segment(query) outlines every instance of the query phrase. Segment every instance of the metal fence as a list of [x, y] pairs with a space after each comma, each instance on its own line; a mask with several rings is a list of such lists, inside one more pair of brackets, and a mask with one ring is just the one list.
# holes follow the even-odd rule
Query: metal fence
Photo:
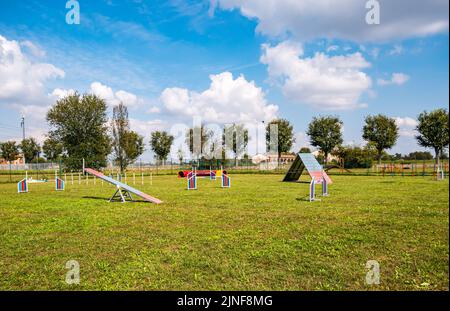
[[[179, 161], [169, 160], [163, 163], [146, 161], [139, 161], [128, 166], [127, 171], [130, 174], [137, 174], [146, 176], [153, 175], [176, 175], [178, 171], [191, 169], [194, 166], [200, 169], [218, 169], [222, 168], [231, 173], [254, 173], [277, 174], [285, 174], [293, 162], [264, 162], [257, 164], [248, 159], [234, 160], [236, 159], [227, 159], [225, 160], [214, 160], [188, 161], [181, 163]], [[367, 168], [348, 169], [340, 166], [335, 163], [326, 167], [329, 175], [350, 175], [381, 176], [435, 176], [437, 168], [433, 161], [394, 161], [381, 164], [375, 164]], [[4, 164], [0, 165], [0, 182], [16, 182], [24, 178], [26, 174], [35, 179], [53, 179], [55, 175], [62, 174], [78, 174], [82, 172], [81, 168], [75, 171], [66, 169], [62, 166], [60, 171], [59, 163], [35, 163], [23, 165], [14, 165]], [[102, 170], [105, 174], [110, 174], [116, 176], [120, 170], [118, 166], [110, 164]], [[449, 160], [441, 161], [445, 174], [449, 175]]]

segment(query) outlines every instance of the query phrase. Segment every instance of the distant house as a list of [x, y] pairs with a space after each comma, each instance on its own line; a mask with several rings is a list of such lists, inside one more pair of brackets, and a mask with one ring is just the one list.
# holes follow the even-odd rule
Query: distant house
[[[16, 159], [17, 160], [12, 161], [11, 164], [16, 165], [18, 165], [25, 164], [24, 157], [22, 154], [19, 154]], [[6, 159], [0, 157], [0, 165], [9, 164], [9, 162], [5, 160]]]
[[[283, 164], [285, 164], [293, 162], [295, 160], [296, 154], [294, 153], [282, 153], [279, 160], [280, 162], [278, 163]], [[267, 154], [268, 162], [277, 162], [278, 160], [278, 155], [274, 154]]]

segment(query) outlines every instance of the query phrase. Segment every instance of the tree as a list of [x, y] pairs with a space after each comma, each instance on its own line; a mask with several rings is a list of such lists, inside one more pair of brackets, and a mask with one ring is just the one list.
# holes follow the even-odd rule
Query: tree
[[311, 150], [307, 147], [302, 147], [299, 151], [299, 153], [311, 153]]
[[0, 144], [0, 147], [1, 155], [5, 160], [9, 162], [9, 168], [10, 182], [11, 180], [11, 162], [16, 160], [18, 158], [19, 154], [19, 149], [15, 141], [9, 141], [4, 143]]
[[373, 158], [371, 155], [372, 152], [366, 148], [362, 148], [354, 146], [338, 146], [332, 153], [340, 159], [343, 160], [343, 167], [347, 169], [358, 168], [368, 168], [372, 167]]
[[120, 103], [113, 108], [113, 116], [111, 121], [112, 139], [112, 145], [114, 157], [114, 161], [118, 164], [122, 175], [130, 163], [133, 163], [144, 151], [143, 137], [137, 133], [130, 130], [127, 106], [122, 103]]
[[25, 160], [26, 163], [30, 163], [34, 158], [38, 156], [38, 153], [40, 153], [41, 149], [40, 145], [38, 144], [34, 138], [27, 138], [23, 140], [22, 141], [19, 146], [24, 156]]
[[44, 142], [42, 148], [42, 149], [47, 160], [51, 161], [55, 161], [61, 156], [63, 152], [63, 148], [62, 144], [58, 141], [50, 137], [48, 137]]
[[241, 124], [232, 124], [234, 125], [224, 126], [224, 136], [223, 138], [225, 143], [225, 147], [229, 150], [234, 154], [235, 163], [237, 167], [237, 161], [240, 156], [245, 152], [248, 144], [249, 138], [249, 134], [247, 129]]
[[[198, 159], [205, 151], [207, 144], [210, 140], [214, 133], [208, 129], [202, 124], [200, 127], [191, 128], [187, 130], [186, 135], [186, 139], [185, 141], [187, 145], [192, 156]], [[194, 144], [197, 144], [197, 141], [193, 141], [196, 135], [198, 135], [199, 141], [199, 146], [194, 146]]]
[[314, 117], [310, 123], [308, 127], [307, 134], [310, 138], [311, 145], [319, 148], [323, 152], [324, 156], [324, 162], [327, 163], [328, 155], [332, 152], [334, 148], [342, 144], [343, 141], [341, 129], [342, 129], [343, 123], [338, 117], [330, 116], [323, 116], [319, 117]]
[[72, 169], [80, 169], [82, 166], [82, 160], [85, 159], [85, 163], [87, 167], [99, 168], [107, 166], [107, 157], [111, 150], [110, 138], [108, 134], [107, 119], [107, 106], [106, 101], [95, 95], [87, 94], [82, 96], [77, 93], [67, 96], [59, 100], [47, 113], [47, 120], [51, 128], [49, 136], [57, 142], [61, 143], [68, 156], [65, 160], [65, 164]]
[[403, 157], [406, 160], [431, 160], [433, 159], [433, 155], [430, 152], [426, 151], [418, 151], [414, 152], [409, 153], [409, 155]]
[[150, 144], [153, 151], [157, 156], [158, 160], [165, 161], [169, 155], [170, 151], [174, 138], [173, 136], [164, 131], [156, 131], [151, 133], [151, 135]]
[[277, 140], [277, 145], [278, 161], [281, 157], [281, 154], [284, 153], [289, 152], [295, 142], [293, 127], [288, 120], [284, 119], [275, 119], [267, 124], [266, 129], [266, 145], [268, 150], [270, 150], [271, 137], [271, 132], [270, 130], [271, 126], [277, 126], [278, 130], [276, 134], [278, 135]]
[[434, 148], [436, 158], [436, 162], [439, 166], [439, 160], [444, 148], [448, 147], [449, 143], [449, 114], [447, 110], [442, 108], [429, 112], [429, 113], [425, 111], [418, 116], [418, 124], [416, 128], [420, 135], [415, 136], [419, 144], [420, 145], [427, 148]]
[[373, 116], [367, 116], [365, 120], [365, 124], [363, 128], [363, 139], [367, 141], [375, 147], [377, 151], [378, 164], [381, 164], [381, 160], [384, 150], [392, 148], [395, 144], [399, 136], [398, 131], [399, 130], [394, 119], [381, 114]]

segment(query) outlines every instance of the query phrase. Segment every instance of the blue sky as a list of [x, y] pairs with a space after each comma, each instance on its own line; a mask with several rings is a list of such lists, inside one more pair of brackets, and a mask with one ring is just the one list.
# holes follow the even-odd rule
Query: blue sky
[[[423, 1], [381, 1], [381, 25], [368, 25], [363, 22], [366, 12], [364, 0], [341, 0], [338, 8], [317, 10], [322, 1], [305, 6], [306, 1], [269, 1], [265, 2], [232, 0], [214, 1], [157, 1], [79, 0], [81, 17], [79, 26], [66, 24], [66, 1], [42, 1], [2, 1], [0, 5], [0, 73], [0, 141], [21, 138], [20, 115], [25, 114], [28, 134], [41, 139], [47, 130], [45, 111], [61, 96], [73, 90], [96, 93], [105, 97], [111, 105], [121, 100], [129, 106], [132, 127], [147, 138], [154, 129], [172, 130], [175, 123], [192, 124], [192, 116], [197, 113], [208, 123], [257, 122], [277, 116], [289, 119], [294, 125], [297, 138], [296, 148], [309, 144], [304, 134], [311, 117], [321, 114], [339, 115], [344, 122], [344, 139], [347, 144], [362, 145], [361, 130], [365, 115], [381, 113], [397, 118], [402, 133], [398, 143], [390, 152], [406, 153], [420, 149], [413, 139], [415, 120], [420, 111], [449, 106], [449, 74], [448, 1], [435, 1], [430, 4]], [[146, 152], [143, 157], [149, 161], [152, 157], [151, 152]]]

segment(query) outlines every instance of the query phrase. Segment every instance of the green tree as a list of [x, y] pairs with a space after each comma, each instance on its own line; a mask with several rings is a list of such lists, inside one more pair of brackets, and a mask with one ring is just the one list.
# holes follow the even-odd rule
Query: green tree
[[151, 135], [150, 144], [153, 151], [157, 156], [159, 161], [165, 161], [169, 155], [170, 151], [174, 138], [173, 136], [164, 131], [156, 131], [151, 133]]
[[23, 140], [22, 141], [19, 146], [23, 155], [24, 155], [25, 161], [26, 163], [30, 163], [35, 157], [38, 157], [38, 153], [40, 153], [41, 149], [40, 145], [38, 144], [34, 138], [27, 138]]
[[111, 150], [110, 138], [108, 134], [107, 119], [107, 106], [106, 101], [95, 95], [87, 94], [82, 96], [77, 93], [67, 96], [59, 100], [47, 113], [47, 120], [51, 128], [49, 135], [62, 145], [67, 154], [65, 161], [66, 166], [72, 169], [80, 169], [82, 166], [82, 160], [85, 159], [85, 163], [87, 167], [99, 168], [107, 166], [107, 157]]
[[295, 142], [293, 127], [289, 121], [285, 119], [274, 119], [267, 124], [266, 129], [266, 145], [268, 150], [270, 150], [270, 140], [271, 140], [270, 136], [271, 132], [270, 130], [271, 126], [277, 126], [278, 129], [277, 134], [278, 135], [277, 140], [277, 145], [278, 161], [281, 157], [281, 154], [289, 152]]
[[416, 130], [420, 133], [415, 137], [420, 145], [427, 148], [433, 148], [436, 156], [435, 161], [439, 166], [439, 160], [444, 150], [449, 144], [449, 114], [447, 110], [442, 108], [429, 112], [429, 113], [425, 111], [418, 116], [418, 123]]
[[332, 153], [336, 156], [343, 160], [344, 168], [348, 169], [357, 168], [368, 168], [372, 167], [373, 155], [369, 149], [352, 146], [338, 146]]
[[320, 148], [320, 149], [324, 155], [324, 162], [327, 163], [328, 155], [332, 152], [334, 148], [342, 144], [343, 141], [341, 129], [342, 129], [343, 123], [338, 117], [332, 116], [323, 116], [319, 117], [314, 117], [310, 123], [308, 127], [307, 134], [310, 138], [311, 145]]
[[119, 166], [122, 175], [130, 163], [133, 163], [144, 151], [143, 137], [137, 133], [130, 130], [127, 106], [126, 107], [122, 102], [113, 108], [113, 116], [111, 121], [112, 141], [114, 160]]
[[249, 139], [249, 134], [248, 129], [246, 129], [244, 125], [240, 124], [229, 125], [224, 127], [224, 135], [223, 139], [225, 140], [225, 147], [229, 150], [234, 154], [235, 163], [237, 166], [237, 161], [240, 156], [243, 155], [247, 148]]
[[395, 144], [398, 138], [398, 127], [394, 119], [381, 114], [373, 116], [367, 116], [365, 120], [365, 124], [363, 128], [363, 139], [367, 141], [375, 147], [377, 151], [378, 164], [381, 164], [381, 160], [384, 150], [392, 148]]
[[417, 152], [412, 152], [405, 156], [404, 157], [405, 160], [431, 160], [433, 159], [433, 155], [430, 152], [426, 151], [415, 151]]
[[[207, 128], [202, 124], [200, 127], [191, 128], [187, 130], [186, 134], [186, 138], [185, 141], [187, 145], [192, 156], [198, 159], [200, 158], [200, 156], [206, 152], [206, 148], [208, 143], [211, 139], [214, 133]], [[194, 133], [199, 136], [199, 146], [194, 146]]]
[[11, 180], [11, 163], [16, 160], [19, 156], [19, 148], [16, 143], [15, 141], [9, 141], [4, 143], [0, 144], [0, 149], [1, 155], [5, 160], [9, 162], [9, 168], [10, 182]]
[[42, 149], [47, 160], [51, 161], [55, 161], [62, 155], [63, 151], [63, 146], [60, 142], [56, 140], [51, 137], [48, 137], [44, 142], [42, 148]]
[[306, 147], [302, 147], [299, 151], [299, 153], [311, 153], [311, 152], [310, 148]]

